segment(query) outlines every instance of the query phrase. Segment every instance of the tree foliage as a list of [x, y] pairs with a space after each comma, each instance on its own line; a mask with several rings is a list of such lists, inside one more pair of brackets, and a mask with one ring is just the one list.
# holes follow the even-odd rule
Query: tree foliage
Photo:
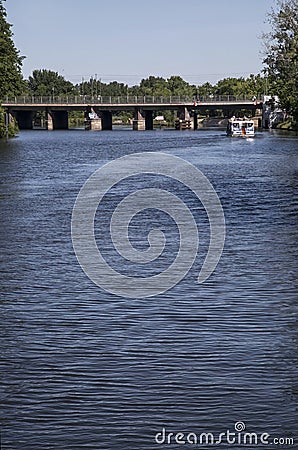
[[28, 85], [31, 95], [45, 96], [60, 95], [74, 94], [75, 89], [72, 83], [68, 81], [61, 75], [56, 72], [49, 70], [43, 69], [41, 70], [34, 70], [28, 81]]
[[298, 0], [278, 0], [277, 9], [272, 11], [269, 18], [271, 26], [271, 30], [268, 34], [264, 35], [264, 40], [266, 48], [264, 62], [266, 66], [266, 71], [271, 84], [271, 93], [279, 97], [281, 107], [285, 108], [288, 112], [292, 113], [296, 121], [298, 120]]
[[[24, 91], [25, 87], [21, 71], [23, 57], [21, 57], [13, 42], [13, 34], [11, 29], [11, 25], [7, 21], [7, 16], [5, 8], [3, 4], [3, 0], [0, 0], [0, 102], [6, 97], [19, 95]], [[0, 139], [5, 133], [4, 112], [2, 108], [0, 108]], [[9, 125], [9, 136], [14, 135], [15, 129], [14, 125]]]
[[130, 96], [150, 96], [163, 97], [178, 96], [192, 98], [190, 97], [198, 98], [223, 95], [240, 96], [245, 96], [249, 98], [262, 95], [266, 93], [266, 86], [267, 80], [259, 74], [255, 75], [251, 74], [248, 78], [227, 78], [220, 80], [217, 84], [213, 85], [208, 82], [198, 86], [190, 84], [181, 77], [176, 75], [168, 78], [150, 76], [146, 79], [142, 79], [139, 85], [129, 86], [125, 84], [114, 81], [107, 84], [93, 78], [75, 86], [77, 94], [96, 97], [103, 96], [117, 96], [121, 97]]
[[238, 78], [226, 78], [219, 81], [213, 90], [213, 94], [217, 95], [247, 96], [247, 98], [255, 96], [259, 96], [266, 93], [266, 79], [259, 74], [257, 75], [251, 74], [247, 79], [242, 77]]
[[151, 96], [170, 96], [171, 92], [168, 87], [166, 79], [162, 77], [149, 76], [147, 79], [142, 79], [140, 83], [140, 95]]
[[3, 4], [3, 0], [0, 0], [0, 100], [3, 100], [7, 96], [13, 96], [21, 94], [24, 89], [24, 84], [21, 70], [23, 57], [20, 56], [18, 51], [15, 46], [12, 38], [13, 34], [11, 29], [11, 25], [7, 21], [7, 16], [5, 8]]
[[128, 84], [120, 83], [116, 81], [113, 81], [107, 84], [101, 81], [91, 77], [89, 81], [84, 81], [81, 83], [76, 85], [75, 88], [77, 95], [85, 95], [90, 96], [95, 98], [99, 98], [101, 96], [123, 97], [128, 95]]

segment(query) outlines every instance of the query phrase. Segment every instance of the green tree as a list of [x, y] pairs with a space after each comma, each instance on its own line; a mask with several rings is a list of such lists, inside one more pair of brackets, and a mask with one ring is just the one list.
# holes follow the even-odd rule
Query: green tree
[[44, 69], [40, 70], [34, 70], [28, 81], [28, 85], [31, 95], [44, 96], [70, 95], [75, 93], [75, 89], [73, 85], [70, 81], [65, 80], [65, 78], [56, 72], [49, 70]]
[[140, 96], [144, 95], [144, 94], [141, 89], [139, 85], [135, 85], [128, 88], [128, 95], [131, 96]]
[[246, 86], [246, 96], [257, 96], [267, 95], [267, 92], [269, 88], [269, 84], [267, 78], [263, 77], [259, 74], [256, 75], [252, 74], [245, 80]]
[[127, 95], [128, 87], [126, 84], [117, 82], [118, 81], [113, 81], [108, 84], [103, 86], [103, 95], [106, 95], [114, 97], [120, 96], [118, 97], [123, 97]]
[[215, 87], [215, 95], [221, 95], [242, 96], [247, 98], [251, 98], [255, 96], [260, 96], [266, 93], [267, 88], [267, 80], [259, 74], [257, 75], [251, 74], [247, 79], [242, 77], [238, 78], [226, 78], [219, 81]]
[[196, 95], [199, 97], [208, 97], [215, 94], [215, 90], [211, 83], [207, 82], [201, 85], [196, 88]]
[[158, 96], [163, 97], [170, 96], [171, 92], [168, 87], [167, 80], [161, 77], [150, 76], [146, 79], [142, 79], [140, 85], [140, 91], [139, 95], [150, 96]]
[[23, 57], [19, 56], [19, 52], [16, 48], [13, 41], [13, 34], [11, 29], [12, 25], [7, 22], [6, 18], [7, 16], [5, 8], [3, 4], [3, 0], [0, 0], [0, 101], [4, 99], [7, 96], [14, 96], [23, 93], [25, 86], [21, 71]]
[[105, 96], [118, 97], [123, 97], [128, 95], [128, 85], [114, 81], [113, 81], [108, 84], [104, 83], [100, 80], [97, 80], [91, 77], [89, 81], [85, 81], [76, 86], [76, 88], [81, 95], [85, 95], [97, 98], [100, 96], [105, 97]]
[[278, 5], [276, 10], [272, 10], [269, 19], [271, 26], [271, 31], [263, 37], [265, 45], [265, 56], [264, 60], [265, 68], [271, 86], [270, 93], [279, 96], [280, 106], [293, 114], [294, 120], [298, 123], [298, 0], [278, 0]]
[[246, 85], [245, 80], [243, 77], [237, 78], [230, 77], [221, 80], [217, 83], [215, 91], [216, 95], [225, 95], [238, 96], [242, 96], [246, 95], [247, 88]]
[[[12, 25], [6, 21], [7, 16], [5, 8], [3, 4], [3, 0], [0, 0], [0, 103], [5, 97], [16, 96], [24, 92], [25, 88], [25, 83], [24, 83], [21, 71], [23, 57], [21, 57], [13, 42], [13, 34], [11, 30]], [[4, 113], [3, 109], [0, 107], [0, 138], [4, 136], [5, 132]], [[9, 136], [13, 136], [16, 131], [16, 127], [14, 124], [10, 124], [9, 129]]]
[[171, 92], [171, 95], [178, 96], [194, 96], [196, 93], [196, 87], [192, 85], [189, 85], [182, 77], [178, 76], [171, 76], [171, 77], [167, 79], [167, 85]]

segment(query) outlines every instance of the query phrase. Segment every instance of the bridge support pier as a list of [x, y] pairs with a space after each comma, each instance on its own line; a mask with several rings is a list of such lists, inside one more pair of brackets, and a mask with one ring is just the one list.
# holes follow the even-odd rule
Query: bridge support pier
[[68, 112], [66, 111], [52, 111], [51, 114], [52, 114], [53, 122], [53, 129], [56, 130], [68, 129]]
[[55, 130], [68, 129], [68, 112], [66, 111], [46, 111], [46, 122], [45, 120], [46, 129], [49, 131]]
[[85, 128], [85, 129], [93, 131], [101, 131], [103, 129], [102, 126], [102, 119], [100, 118], [94, 118], [96, 119], [91, 119], [89, 122], [89, 127]]
[[139, 108], [136, 108], [134, 112], [133, 125], [133, 130], [137, 131], [146, 129], [146, 121], [144, 117]]
[[102, 129], [102, 118], [98, 116], [94, 109], [92, 108], [87, 108], [89, 109], [85, 110], [85, 130], [88, 131], [101, 131]]
[[271, 107], [269, 105], [265, 105], [264, 103], [262, 113], [262, 127], [265, 129], [269, 129], [270, 125], [270, 119]]
[[88, 131], [100, 131], [103, 129], [102, 126], [102, 120], [101, 118], [97, 118], [91, 119], [89, 118], [85, 120], [85, 130]]
[[95, 118], [89, 119], [89, 118], [87, 119], [91, 120], [91, 125], [89, 129], [94, 130], [112, 130], [112, 112], [110, 111], [103, 111], [98, 108], [93, 108], [91, 109], [91, 113], [95, 113]]
[[27, 129], [33, 129], [33, 112], [31, 111], [17, 111], [15, 114], [15, 116], [18, 126], [20, 130]]
[[54, 129], [53, 124], [53, 119], [52, 114], [48, 111], [46, 111], [46, 113], [45, 126], [46, 130], [51, 131]]
[[184, 129], [190, 130], [194, 128], [194, 122], [191, 118], [188, 109], [185, 107], [178, 109], [178, 116], [176, 120], [175, 127], [176, 129], [181, 130], [186, 130]]
[[145, 129], [148, 130], [153, 130], [153, 111], [145, 111]]
[[196, 130], [198, 129], [198, 114], [195, 110], [193, 117], [193, 129]]
[[102, 130], [112, 130], [112, 112], [110, 111], [102, 111], [101, 115], [102, 125]]

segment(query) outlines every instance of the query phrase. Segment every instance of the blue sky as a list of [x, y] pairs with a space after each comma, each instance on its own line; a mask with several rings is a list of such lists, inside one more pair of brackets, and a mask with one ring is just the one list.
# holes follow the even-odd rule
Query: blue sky
[[44, 68], [57, 71], [73, 82], [80, 82], [82, 78], [88, 79], [96, 74], [104, 82], [115, 80], [133, 85], [150, 75], [167, 77], [174, 75], [180, 75], [191, 83], [200, 84], [206, 81], [215, 82], [219, 79], [229, 76], [247, 76], [251, 73], [259, 73], [262, 67], [261, 44], [260, 35], [269, 28], [266, 22], [267, 15], [275, 0], [152, 0], [148, 1], [124, 0], [49, 0], [8, 0], [6, 4], [8, 19], [13, 25], [14, 40], [22, 55], [26, 55], [23, 67], [25, 77], [29, 76], [33, 69]]

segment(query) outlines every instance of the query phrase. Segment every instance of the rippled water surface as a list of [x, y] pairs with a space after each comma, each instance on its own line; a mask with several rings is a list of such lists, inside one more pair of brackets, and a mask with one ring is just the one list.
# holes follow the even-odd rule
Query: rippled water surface
[[[265, 133], [251, 140], [228, 139], [218, 130], [190, 132], [133, 132], [125, 130], [108, 132], [61, 131], [53, 132], [32, 131], [20, 133], [19, 138], [1, 144], [1, 239], [2, 255], [1, 306], [2, 450], [84, 449], [151, 450], [155, 448], [200, 448], [189, 444], [157, 445], [155, 435], [165, 427], [168, 432], [218, 433], [233, 429], [237, 421], [244, 422], [249, 432], [267, 433], [274, 437], [295, 437], [298, 449], [297, 416], [297, 352], [298, 154], [298, 138]], [[209, 178], [221, 199], [226, 219], [227, 233], [224, 253], [213, 275], [202, 285], [197, 285], [196, 279], [208, 247], [209, 229], [206, 213], [191, 193], [166, 178], [147, 176], [133, 179], [115, 188], [99, 208], [96, 220], [96, 238], [111, 263], [124, 273], [130, 270], [124, 260], [118, 259], [109, 239], [108, 229], [111, 212], [118, 202], [133, 189], [152, 186], [170, 190], [180, 197], [194, 212], [200, 231], [200, 251], [193, 267], [183, 281], [166, 293], [148, 299], [128, 299], [115, 296], [94, 285], [82, 271], [73, 252], [70, 230], [72, 208], [80, 188], [93, 171], [114, 158], [141, 151], [163, 152], [181, 157], [195, 165]], [[178, 232], [169, 218], [148, 211], [131, 223], [130, 237], [135, 248], [146, 249], [150, 221], [161, 224], [169, 240], [164, 256], [151, 269], [155, 273], [170, 264], [177, 251]], [[241, 448], [234, 444], [224, 448]]]

